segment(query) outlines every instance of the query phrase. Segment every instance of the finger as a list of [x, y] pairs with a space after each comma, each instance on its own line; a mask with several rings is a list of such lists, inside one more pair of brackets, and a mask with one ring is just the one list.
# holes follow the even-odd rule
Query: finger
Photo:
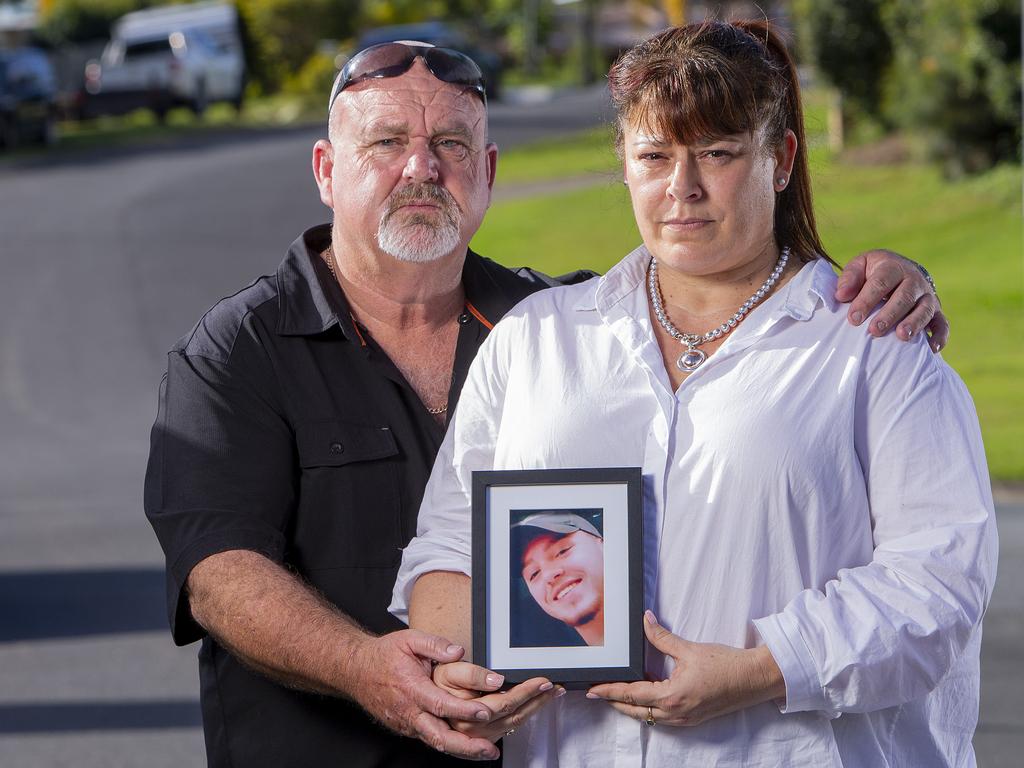
[[839, 276], [835, 296], [839, 302], [848, 302], [856, 296], [865, 282], [865, 268], [866, 260], [863, 253], [849, 262], [842, 270]]
[[423, 711], [440, 718], [480, 722], [490, 721], [493, 717], [491, 710], [478, 699], [469, 701], [463, 700], [434, 685], [431, 681], [425, 681], [413, 689], [413, 701]]
[[895, 263], [882, 263], [875, 267], [865, 281], [858, 294], [851, 302], [848, 318], [853, 325], [859, 325], [866, 319], [870, 312], [892, 293], [906, 276]]
[[543, 694], [554, 690], [554, 685], [545, 678], [534, 678], [511, 688], [506, 692], [495, 693], [480, 697], [476, 701], [487, 706], [494, 715], [492, 719], [500, 719], [512, 715], [531, 700]]
[[464, 648], [441, 637], [413, 630], [407, 630], [405, 638], [407, 647], [418, 656], [441, 663], [447, 663], [459, 661], [463, 656], [465, 652]]
[[911, 280], [903, 280], [870, 322], [869, 333], [876, 337], [884, 335], [911, 313], [918, 304], [920, 299], [925, 298], [930, 291], [918, 291]]
[[676, 726], [692, 723], [688, 719], [675, 716], [654, 706], [650, 707], [630, 705], [619, 702], [609, 702], [610, 706], [622, 713], [639, 722], [646, 723], [649, 715], [653, 717], [655, 725], [669, 725]]
[[449, 727], [447, 723], [424, 712], [417, 719], [415, 724], [417, 737], [437, 751], [469, 760], [493, 760], [499, 757], [500, 753], [496, 746], [488, 739], [466, 735]]
[[586, 697], [592, 699], [602, 699], [608, 701], [616, 701], [628, 704], [646, 706], [654, 702], [658, 696], [655, 684], [647, 681], [631, 683], [615, 683], [598, 685], [589, 689]]
[[494, 691], [499, 689], [504, 681], [504, 677], [485, 668], [466, 662], [458, 662], [438, 667], [435, 672], [435, 680], [440, 684], [469, 691]]
[[927, 328], [930, 338], [930, 345], [934, 353], [938, 352], [945, 348], [948, 341], [950, 330], [949, 322], [943, 312], [940, 309], [933, 317]]
[[646, 610], [644, 616], [644, 627], [647, 638], [656, 649], [674, 657], [678, 657], [682, 646], [685, 642], [660, 624], [652, 611]]
[[907, 341], [915, 337], [927, 327], [938, 308], [938, 303], [931, 294], [920, 297], [916, 305], [906, 317], [898, 322], [895, 333], [900, 340]]
[[565, 695], [566, 689], [560, 686], [556, 686], [542, 695], [531, 699], [510, 716], [493, 721], [487, 728], [493, 728], [497, 738], [506, 734], [511, 730], [517, 729], [538, 711], [555, 699]]

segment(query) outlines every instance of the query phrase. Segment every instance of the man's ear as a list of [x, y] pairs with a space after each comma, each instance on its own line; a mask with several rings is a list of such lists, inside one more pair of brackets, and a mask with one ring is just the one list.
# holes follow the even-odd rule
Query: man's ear
[[489, 193], [489, 198], [492, 191], [496, 176], [496, 171], [498, 156], [498, 148], [496, 144], [492, 142], [487, 144], [485, 149], [487, 168], [487, 182]]
[[334, 209], [332, 180], [333, 164], [333, 147], [327, 139], [320, 139], [314, 145], [312, 157], [312, 167], [315, 181], [319, 191], [321, 201], [329, 208]]

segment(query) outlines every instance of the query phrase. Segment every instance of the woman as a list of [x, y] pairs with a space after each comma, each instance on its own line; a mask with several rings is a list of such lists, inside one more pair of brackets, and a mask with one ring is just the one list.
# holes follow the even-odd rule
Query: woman
[[919, 338], [909, 351], [848, 326], [832, 297], [836, 278], [815, 230], [796, 72], [784, 46], [763, 23], [709, 23], [668, 30], [626, 54], [610, 71], [625, 177], [644, 244], [598, 280], [532, 296], [497, 325], [475, 362], [424, 497], [419, 535], [405, 552], [392, 610], [422, 629], [468, 641], [470, 474], [474, 469], [642, 465], [645, 476], [645, 584], [648, 682], [602, 685], [547, 705], [504, 743], [508, 765], [924, 766], [973, 765], [971, 738], [977, 718], [980, 623], [994, 578], [996, 541], [987, 473], [975, 412], [960, 380]]

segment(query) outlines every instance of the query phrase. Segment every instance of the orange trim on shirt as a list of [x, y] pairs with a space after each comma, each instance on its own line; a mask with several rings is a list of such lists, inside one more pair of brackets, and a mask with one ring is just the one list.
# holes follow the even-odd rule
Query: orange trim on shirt
[[354, 315], [350, 311], [350, 316], [352, 323], [354, 329], [361, 343], [361, 347], [366, 347], [367, 343], [365, 339], [361, 333], [359, 329]]
[[467, 300], [465, 304], [468, 311], [483, 325], [489, 330], [493, 329], [494, 325], [489, 321], [474, 307], [472, 303]]

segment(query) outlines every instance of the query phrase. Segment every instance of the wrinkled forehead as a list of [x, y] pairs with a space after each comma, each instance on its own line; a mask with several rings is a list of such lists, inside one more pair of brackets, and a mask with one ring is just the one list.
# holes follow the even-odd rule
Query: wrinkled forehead
[[456, 124], [486, 134], [486, 110], [478, 95], [465, 86], [443, 82], [430, 73], [421, 60], [417, 59], [408, 71], [397, 77], [365, 80], [354, 84], [338, 95], [334, 108], [344, 123], [352, 121], [365, 125], [381, 120], [388, 121], [397, 119], [414, 120], [418, 117], [430, 124]]

